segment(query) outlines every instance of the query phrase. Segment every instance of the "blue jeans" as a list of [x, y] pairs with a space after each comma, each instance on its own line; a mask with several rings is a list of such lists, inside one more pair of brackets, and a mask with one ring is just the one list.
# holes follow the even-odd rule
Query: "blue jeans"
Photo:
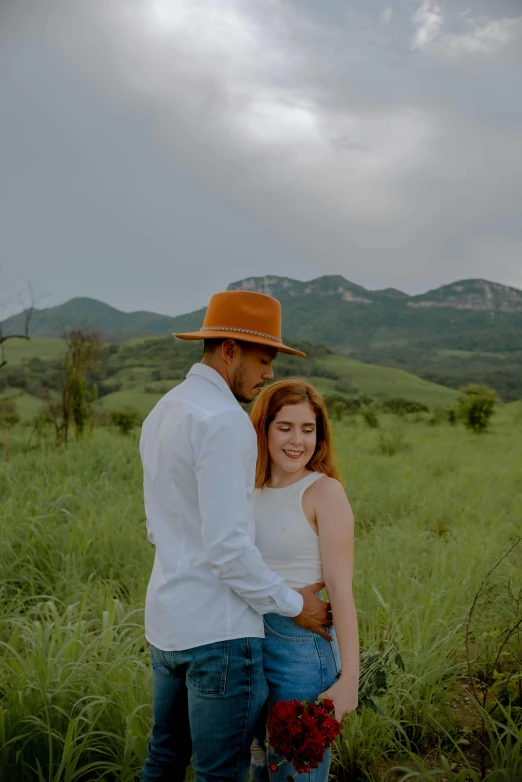
[[184, 651], [165, 652], [151, 646], [153, 674], [153, 724], [147, 757], [142, 771], [141, 782], [182, 782], [191, 758], [197, 782], [247, 781], [250, 762], [250, 748], [259, 716], [268, 693], [262, 662], [262, 638], [242, 638], [205, 645]]
[[[329, 631], [335, 640], [330, 642], [296, 624], [294, 620], [275, 614], [269, 614], [264, 617], [265, 627], [265, 638], [263, 642], [263, 659], [265, 674], [269, 690], [269, 701], [259, 720], [252, 749], [252, 762], [251, 769], [253, 782], [285, 782], [288, 776], [296, 774], [293, 766], [274, 753], [272, 748], [265, 749], [266, 733], [266, 721], [272, 704], [280, 700], [315, 700], [319, 694], [334, 684], [340, 671], [340, 655], [333, 627]], [[327, 782], [330, 764], [330, 750], [326, 751], [321, 767], [310, 772], [296, 775], [298, 781]], [[267, 765], [273, 763], [280, 764], [277, 772], [270, 772]]]

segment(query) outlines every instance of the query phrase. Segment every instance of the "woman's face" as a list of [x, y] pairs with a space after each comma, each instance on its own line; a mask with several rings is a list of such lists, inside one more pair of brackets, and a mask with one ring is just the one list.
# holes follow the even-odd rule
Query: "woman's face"
[[316, 417], [313, 409], [307, 401], [296, 404], [284, 406], [277, 414], [268, 429], [268, 448], [272, 466], [276, 466], [285, 472], [296, 473], [304, 469], [314, 454], [317, 440], [316, 423]]

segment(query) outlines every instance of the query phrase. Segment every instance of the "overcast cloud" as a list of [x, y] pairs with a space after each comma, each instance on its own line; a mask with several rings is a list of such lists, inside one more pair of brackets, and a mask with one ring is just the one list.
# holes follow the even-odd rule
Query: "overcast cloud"
[[143, 308], [176, 315], [205, 304], [211, 293], [246, 275], [280, 274], [302, 279], [335, 272], [371, 288], [391, 286], [415, 293], [461, 278], [483, 277], [522, 288], [522, 6], [518, 0], [404, 0], [396, 3], [364, 0], [48, 0], [44, 3], [3, 0], [0, 11], [0, 171], [0, 262], [5, 279], [30, 278], [41, 304], [50, 305], [81, 294], [99, 298], [126, 310]]

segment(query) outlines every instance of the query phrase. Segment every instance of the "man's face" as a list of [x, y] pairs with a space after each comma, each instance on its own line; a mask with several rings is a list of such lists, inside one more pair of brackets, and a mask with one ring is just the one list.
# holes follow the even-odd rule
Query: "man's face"
[[253, 344], [245, 350], [238, 346], [239, 352], [238, 360], [231, 376], [231, 389], [238, 402], [247, 403], [253, 401], [267, 382], [273, 380], [272, 363], [277, 353], [276, 349]]

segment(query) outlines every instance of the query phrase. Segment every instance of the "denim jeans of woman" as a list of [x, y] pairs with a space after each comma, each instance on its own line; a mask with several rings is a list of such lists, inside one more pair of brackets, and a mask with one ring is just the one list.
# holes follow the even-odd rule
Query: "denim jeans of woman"
[[183, 782], [191, 758], [196, 782], [220, 782], [225, 779], [234, 782], [247, 782], [250, 760], [250, 748], [259, 716], [268, 694], [262, 663], [262, 638], [242, 638], [209, 644], [184, 651], [163, 651], [151, 646], [153, 674], [153, 724], [147, 758], [142, 771], [141, 782]]
[[[329, 631], [334, 638], [331, 642], [312, 632], [300, 627], [294, 620], [274, 614], [267, 614], [265, 618], [265, 638], [263, 642], [263, 664], [269, 691], [269, 698], [264, 712], [259, 721], [252, 749], [251, 782], [286, 782], [288, 775], [295, 775], [297, 782], [327, 782], [330, 763], [330, 749], [326, 753], [320, 767], [308, 773], [296, 774], [293, 766], [275, 754], [271, 746], [266, 750], [266, 720], [272, 704], [280, 700], [315, 700], [319, 694], [330, 687], [336, 680], [340, 671], [340, 659], [338, 646], [333, 628]], [[271, 772], [268, 766], [274, 763], [278, 764], [278, 772]]]

